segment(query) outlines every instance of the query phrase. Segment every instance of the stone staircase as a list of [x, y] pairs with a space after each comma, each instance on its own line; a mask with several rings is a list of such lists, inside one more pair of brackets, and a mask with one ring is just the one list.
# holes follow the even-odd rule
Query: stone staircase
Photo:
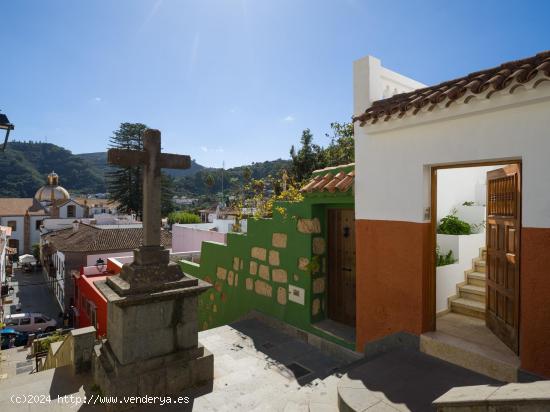
[[486, 283], [486, 248], [484, 247], [479, 250], [479, 257], [473, 259], [473, 268], [465, 271], [465, 281], [457, 284], [457, 294], [449, 298], [449, 311], [469, 316], [485, 319], [485, 305]]

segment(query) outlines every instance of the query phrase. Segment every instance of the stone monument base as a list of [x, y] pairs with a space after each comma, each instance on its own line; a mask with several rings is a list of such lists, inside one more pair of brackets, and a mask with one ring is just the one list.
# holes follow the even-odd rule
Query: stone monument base
[[[180, 280], [157, 283], [149, 293], [135, 293], [136, 289], [132, 287], [119, 291], [118, 285], [124, 285], [126, 280], [113, 276], [104, 281], [96, 281], [95, 285], [108, 301], [107, 339], [95, 348], [92, 365], [94, 380], [99, 387], [103, 396], [129, 397], [156, 396], [164, 397], [179, 396], [187, 389], [212, 385], [214, 370], [213, 355], [198, 342], [198, 322], [197, 318], [198, 296], [212, 286], [204, 281], [181, 274]], [[105, 404], [108, 410], [120, 410], [140, 406], [136, 404]]]
[[[213, 380], [214, 356], [200, 344], [195, 348], [181, 351], [171, 354], [149, 359], [142, 362], [123, 365], [118, 362], [108, 345], [103, 344], [96, 346], [92, 364], [93, 378], [95, 382], [101, 383], [101, 396], [110, 397], [116, 396], [119, 401], [126, 397], [160, 396], [164, 397], [173, 396], [181, 396], [182, 392], [188, 389], [211, 386]], [[106, 410], [121, 410], [139, 406], [139, 404], [119, 404], [105, 404]], [[153, 403], [148, 405], [154, 407]]]

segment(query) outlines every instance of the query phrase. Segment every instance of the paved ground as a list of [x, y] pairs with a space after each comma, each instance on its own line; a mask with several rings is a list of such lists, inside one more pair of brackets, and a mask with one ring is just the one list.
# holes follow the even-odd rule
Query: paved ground
[[[215, 379], [212, 391], [199, 398], [197, 392], [185, 394], [195, 398], [190, 405], [169, 406], [153, 408], [149, 406], [133, 410], [140, 411], [159, 410], [164, 411], [283, 411], [292, 412], [307, 411], [311, 401], [312, 411], [336, 411], [337, 399], [336, 386], [341, 374], [336, 370], [348, 364], [345, 360], [333, 358], [322, 353], [316, 348], [281, 332], [255, 319], [250, 319], [199, 333], [199, 339], [204, 346], [214, 353], [215, 367]], [[75, 379], [65, 370], [55, 374], [51, 370], [28, 376], [16, 376], [12, 379], [0, 381], [0, 408], [3, 412], [20, 410], [20, 406], [14, 404], [9, 400], [13, 394], [41, 394], [55, 397], [59, 394], [73, 394], [83, 396], [90, 391], [90, 383], [82, 375]], [[74, 405], [53, 403], [48, 405], [46, 410], [77, 410]], [[25, 405], [33, 411], [45, 410], [44, 405]], [[90, 406], [81, 406], [79, 410], [89, 410]]]
[[353, 369], [344, 376], [339, 384], [339, 391], [340, 395], [352, 410], [363, 411], [411, 411], [415, 412], [434, 411], [431, 402], [454, 387], [477, 385], [499, 385], [503, 383], [443, 361], [414, 350], [403, 349], [390, 352], [375, 358]]
[[29, 375], [33, 370], [35, 365], [33, 360], [27, 360], [27, 354], [29, 353], [29, 349], [23, 347], [14, 348], [0, 351], [0, 386], [2, 380], [11, 378], [16, 375], [22, 374]]
[[[147, 405], [133, 410], [138, 411], [240, 411], [325, 412], [338, 410], [337, 388], [340, 383], [359, 405], [358, 410], [378, 411], [384, 409], [391, 411], [424, 411], [431, 410], [430, 402], [454, 386], [460, 386], [498, 383], [490, 379], [415, 351], [395, 351], [364, 362], [349, 365], [346, 361], [328, 356], [311, 346], [255, 319], [248, 319], [225, 326], [201, 332], [198, 339], [214, 354], [215, 366], [215, 378], [213, 387], [206, 392], [193, 392], [182, 394], [191, 396], [192, 402], [187, 405], [156, 407]], [[57, 396], [74, 394], [81, 396], [90, 395], [92, 383], [89, 376], [72, 376], [67, 369], [46, 371], [28, 376], [19, 375], [0, 382], [0, 410], [4, 412], [21, 410], [21, 405], [14, 404], [11, 399], [13, 394], [29, 394]], [[77, 406], [69, 401], [64, 403], [37, 404], [25, 405], [29, 411], [44, 411], [95, 410], [88, 405]], [[359, 397], [362, 391], [368, 391], [368, 396]]]
[[59, 321], [58, 316], [60, 309], [54, 296], [45, 283], [42, 273], [37, 272], [29, 273], [24, 273], [17, 269], [15, 273], [11, 278], [10, 285], [14, 287], [13, 295], [13, 302], [3, 305], [5, 315], [16, 313], [16, 305], [21, 302], [21, 312], [39, 312], [51, 317]]

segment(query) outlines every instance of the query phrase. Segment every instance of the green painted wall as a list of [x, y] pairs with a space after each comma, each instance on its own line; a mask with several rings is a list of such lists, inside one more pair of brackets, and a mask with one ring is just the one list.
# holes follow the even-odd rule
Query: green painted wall
[[353, 208], [353, 193], [311, 193], [301, 202], [280, 202], [275, 205], [284, 207], [284, 215], [275, 211], [272, 219], [248, 219], [248, 234], [229, 233], [227, 237], [227, 245], [211, 242], [203, 242], [200, 265], [185, 261], [181, 262], [182, 269], [187, 273], [211, 283], [214, 287], [199, 297], [199, 327], [203, 330], [232, 322], [254, 309], [289, 323], [299, 328], [326, 338], [350, 348], [354, 346], [312, 327], [312, 323], [325, 318], [326, 302], [327, 239], [327, 211], [331, 208]]

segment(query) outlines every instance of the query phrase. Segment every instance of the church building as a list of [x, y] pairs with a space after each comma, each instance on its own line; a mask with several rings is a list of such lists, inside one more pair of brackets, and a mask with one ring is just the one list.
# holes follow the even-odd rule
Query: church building
[[[0, 225], [10, 227], [12, 232], [9, 242], [9, 247], [16, 249], [18, 254], [32, 253], [32, 245], [39, 244], [41, 234], [53, 230], [69, 227], [75, 219], [91, 217], [90, 206], [96, 206], [92, 199], [73, 199], [67, 190], [59, 184], [59, 176], [53, 171], [47, 177], [46, 184], [38, 189], [33, 198], [0, 198]], [[109, 208], [110, 213], [114, 212]]]

